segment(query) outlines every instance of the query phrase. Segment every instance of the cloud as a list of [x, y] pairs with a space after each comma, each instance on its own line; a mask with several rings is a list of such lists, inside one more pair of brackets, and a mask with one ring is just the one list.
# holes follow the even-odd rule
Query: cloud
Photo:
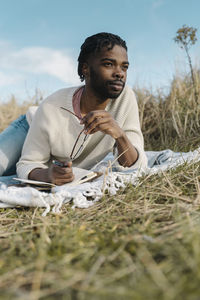
[[0, 87], [7, 86], [12, 85], [10, 84], [15, 84], [19, 81], [21, 80], [21, 76], [20, 76], [16, 74], [14, 74], [10, 75], [0, 71]]
[[[53, 76], [62, 81], [68, 85], [75, 85], [80, 83], [77, 73], [77, 67], [75, 62], [71, 56], [65, 51], [43, 47], [27, 47], [17, 50], [13, 49], [6, 44], [6, 47], [2, 47], [0, 51], [0, 69], [4, 71], [0, 73], [0, 82], [2, 79], [1, 85], [7, 84], [7, 79], [11, 84], [12, 80], [15, 81], [21, 76], [25, 77], [27, 72], [29, 74], [48, 75]], [[10, 74], [8, 77], [7, 73], [13, 73], [13, 78]], [[20, 75], [16, 79], [16, 73]], [[2, 41], [0, 44], [3, 45]]]
[[152, 5], [154, 9], [158, 9], [157, 8], [162, 6], [164, 4], [164, 0], [156, 0], [154, 1], [153, 1]]

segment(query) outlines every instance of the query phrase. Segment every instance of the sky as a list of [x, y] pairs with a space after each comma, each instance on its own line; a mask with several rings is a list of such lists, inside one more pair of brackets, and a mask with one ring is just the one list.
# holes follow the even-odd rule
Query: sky
[[79, 85], [80, 81], [77, 72], [77, 60], [81, 45], [88, 36], [101, 32], [110, 32], [118, 35], [126, 41], [128, 48], [129, 66], [127, 84], [133, 87], [148, 88], [154, 91], [158, 89], [167, 90], [176, 72], [181, 73], [189, 71], [185, 54], [173, 40], [177, 30], [185, 24], [198, 29], [197, 34], [198, 42], [189, 49], [193, 63], [198, 66], [200, 58], [200, 0], [98, 0], [14, 0], [0, 0], [0, 102], [8, 101], [13, 94], [20, 101], [27, 101], [41, 96], [45, 97], [58, 89], [71, 86]]

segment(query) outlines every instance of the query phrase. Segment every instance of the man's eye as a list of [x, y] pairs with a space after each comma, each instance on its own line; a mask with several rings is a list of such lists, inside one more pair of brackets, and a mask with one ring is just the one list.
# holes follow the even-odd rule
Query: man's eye
[[128, 65], [126, 65], [122, 66], [123, 71], [124, 70], [127, 70], [128, 69]]
[[112, 63], [111, 62], [107, 62], [103, 64], [106, 66], [112, 66]]

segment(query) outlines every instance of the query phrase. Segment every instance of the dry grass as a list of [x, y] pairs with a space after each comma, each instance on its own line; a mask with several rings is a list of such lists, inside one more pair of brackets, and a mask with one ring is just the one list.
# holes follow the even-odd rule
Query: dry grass
[[[200, 277], [200, 237], [199, 233], [200, 219], [200, 170], [199, 163], [191, 165], [184, 165], [160, 175], [142, 178], [138, 187], [127, 186], [114, 197], [106, 196], [96, 205], [88, 209], [72, 209], [70, 204], [65, 205], [61, 215], [50, 214], [45, 218], [41, 217], [42, 210], [31, 208], [1, 209], [0, 222], [0, 299], [92, 299], [133, 299], [152, 300], [159, 299], [168, 300], [199, 299], [200, 289], [199, 283]], [[158, 149], [165, 148], [189, 150], [195, 148], [199, 141], [199, 117], [200, 107], [199, 103], [194, 103], [193, 93], [187, 78], [176, 78], [173, 82], [170, 95], [166, 97], [160, 93], [156, 96], [147, 91], [137, 90], [141, 115], [141, 121], [148, 149]]]
[[1, 104], [0, 105], [0, 133], [3, 129], [7, 128], [10, 123], [22, 114], [25, 114], [27, 110], [27, 108], [32, 104], [30, 103], [24, 103], [20, 105], [19, 104], [15, 98], [14, 96], [9, 100], [11, 101]]
[[[164, 95], [160, 90], [155, 97], [149, 90], [140, 89], [136, 90], [138, 98], [140, 113], [140, 118], [145, 141], [146, 149], [151, 150], [156, 150], [169, 148], [175, 150], [182, 151], [186, 150], [187, 152], [191, 148], [197, 146], [199, 142], [200, 130], [200, 93], [198, 95], [198, 104], [195, 100], [193, 87], [188, 76], [184, 76], [183, 78], [176, 76], [172, 82], [169, 95]], [[198, 91], [200, 91], [200, 73], [196, 71], [195, 75]]]
[[[157, 177], [143, 178], [138, 189], [129, 186], [115, 197], [107, 196], [98, 204], [87, 210], [80, 209], [72, 210], [70, 204], [65, 206], [61, 215], [52, 215], [42, 218], [40, 209], [27, 209], [21, 208], [9, 210], [1, 210], [0, 224], [1, 232], [0, 286], [2, 299], [56, 299], [111, 299], [196, 299], [200, 292], [199, 283], [200, 271], [200, 252], [199, 217], [200, 192], [199, 181], [200, 175], [199, 164], [189, 166], [184, 166]], [[191, 294], [195, 297], [188, 298]]]

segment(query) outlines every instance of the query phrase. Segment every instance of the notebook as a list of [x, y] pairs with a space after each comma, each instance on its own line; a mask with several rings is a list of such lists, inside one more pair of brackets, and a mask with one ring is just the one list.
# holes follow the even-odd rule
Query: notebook
[[[81, 184], [85, 182], [90, 181], [102, 175], [104, 173], [98, 172], [93, 172], [93, 171], [80, 168], [76, 167], [73, 167], [73, 172], [75, 179], [71, 182], [64, 184], [64, 186], [75, 186]], [[17, 181], [18, 181], [26, 186], [26, 185], [36, 187], [40, 189], [41, 190], [48, 190], [54, 187], [56, 187], [56, 185], [52, 183], [50, 183], [39, 181], [26, 179], [16, 178], [12, 178]]]

